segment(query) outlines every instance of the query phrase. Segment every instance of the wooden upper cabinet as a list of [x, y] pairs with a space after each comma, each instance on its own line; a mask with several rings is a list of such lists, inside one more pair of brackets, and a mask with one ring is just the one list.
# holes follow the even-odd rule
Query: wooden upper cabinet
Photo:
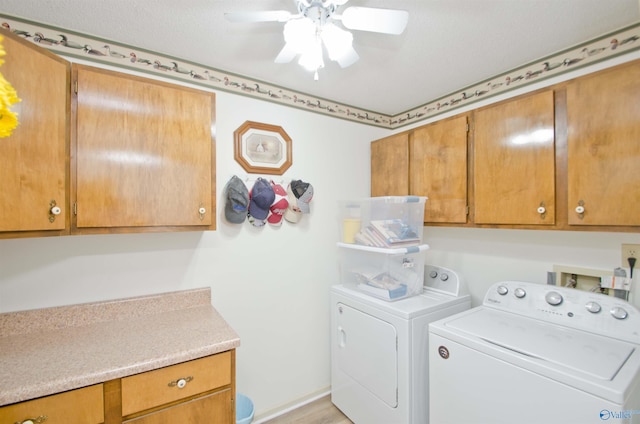
[[523, 96], [475, 111], [473, 171], [474, 193], [474, 222], [480, 224], [504, 224], [553, 225], [555, 221], [555, 157], [554, 92], [549, 90], [535, 94]]
[[567, 86], [567, 134], [568, 220], [570, 225], [599, 225], [636, 226], [640, 224], [640, 60], [635, 62], [576, 79]]
[[409, 159], [408, 136], [407, 132], [375, 141], [371, 143], [371, 197], [386, 196], [405, 196], [409, 194]]
[[[60, 235], [68, 229], [67, 186], [67, 143], [69, 131], [69, 86], [70, 64], [51, 53], [6, 31], [0, 31], [4, 39], [2, 43], [6, 51], [5, 62], [0, 69], [4, 77], [16, 90], [21, 102], [14, 104], [12, 110], [18, 112], [19, 125], [9, 137], [0, 138], [0, 237], [13, 237], [30, 234], [41, 235]], [[60, 208], [58, 215], [50, 213], [53, 207]]]
[[428, 197], [425, 207], [424, 223], [466, 223], [467, 219], [467, 144], [468, 124], [466, 115], [462, 115], [417, 128], [410, 136], [409, 153], [410, 194]]
[[198, 227], [215, 230], [215, 147], [213, 135], [215, 94], [143, 78], [85, 66], [73, 65], [73, 79], [77, 84], [74, 106], [76, 120], [72, 148], [72, 195], [76, 210], [73, 230], [96, 229], [107, 232], [120, 228], [137, 227], [130, 231], [153, 231]]

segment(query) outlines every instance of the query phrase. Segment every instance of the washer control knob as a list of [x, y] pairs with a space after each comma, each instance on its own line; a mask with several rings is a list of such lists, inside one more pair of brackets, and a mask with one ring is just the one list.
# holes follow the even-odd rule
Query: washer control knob
[[436, 278], [438, 274], [437, 271], [433, 270], [432, 270], [429, 275], [431, 279], [432, 278]]
[[556, 306], [560, 305], [563, 301], [563, 298], [561, 294], [557, 292], [553, 291], [550, 292], [549, 292], [545, 295], [545, 299], [549, 305]]
[[448, 274], [444, 273], [442, 275], [441, 273], [440, 279], [443, 281], [447, 281], [449, 278]]
[[518, 298], [523, 298], [526, 296], [526, 292], [524, 289], [520, 288], [516, 288], [514, 291], [514, 295]]
[[601, 307], [599, 303], [592, 301], [588, 301], [585, 306], [587, 310], [588, 311], [595, 314], [595, 313], [599, 313], [601, 311]]
[[497, 289], [497, 293], [503, 296], [507, 294], [508, 292], [508, 288], [504, 286], [498, 286]]
[[613, 317], [617, 319], [622, 320], [626, 319], [628, 316], [628, 314], [626, 310], [620, 307], [613, 307], [610, 312]]

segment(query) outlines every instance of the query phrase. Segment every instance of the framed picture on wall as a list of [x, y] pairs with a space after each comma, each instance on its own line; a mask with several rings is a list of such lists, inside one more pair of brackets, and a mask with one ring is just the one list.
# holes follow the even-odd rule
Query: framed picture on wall
[[234, 158], [248, 173], [252, 173], [282, 175], [292, 164], [292, 140], [282, 127], [278, 126], [250, 121], [247, 121], [234, 132]]

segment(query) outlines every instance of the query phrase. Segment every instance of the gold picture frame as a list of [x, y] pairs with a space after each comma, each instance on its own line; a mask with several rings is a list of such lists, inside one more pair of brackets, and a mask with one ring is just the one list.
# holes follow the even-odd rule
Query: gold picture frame
[[292, 165], [292, 140], [282, 127], [258, 122], [247, 121], [234, 132], [234, 159], [249, 173], [281, 175]]

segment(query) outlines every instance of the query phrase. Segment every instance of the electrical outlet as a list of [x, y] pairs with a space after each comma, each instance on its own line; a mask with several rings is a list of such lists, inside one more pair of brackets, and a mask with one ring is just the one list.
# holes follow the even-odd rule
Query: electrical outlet
[[[621, 253], [621, 264], [623, 268], [629, 268], [628, 258], [631, 257], [638, 259], [640, 256], [640, 244], [622, 244]], [[640, 267], [640, 263], [636, 265]]]

